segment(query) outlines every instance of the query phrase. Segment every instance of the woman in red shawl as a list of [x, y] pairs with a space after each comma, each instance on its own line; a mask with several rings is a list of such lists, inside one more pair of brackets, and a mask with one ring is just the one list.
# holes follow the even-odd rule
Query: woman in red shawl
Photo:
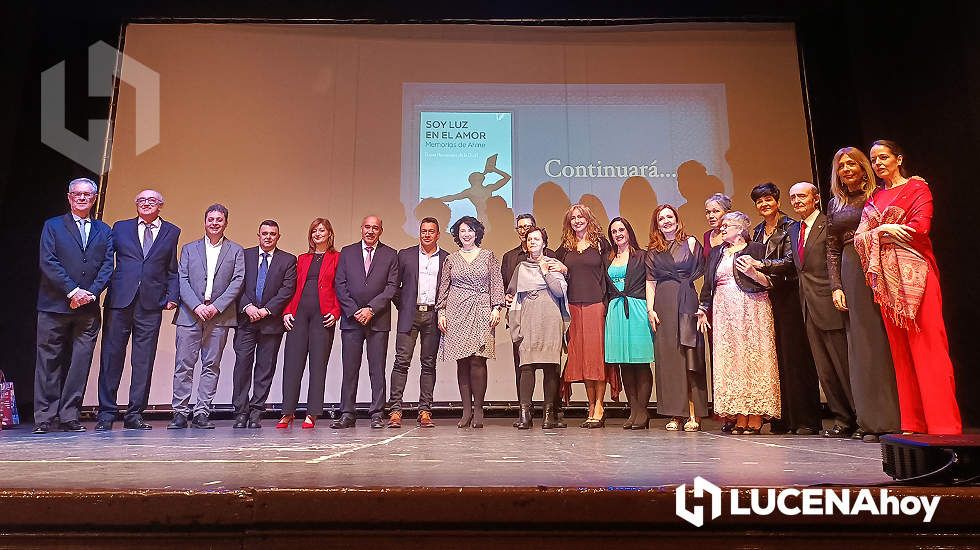
[[901, 149], [893, 141], [879, 140], [873, 143], [869, 154], [875, 174], [886, 184], [867, 201], [854, 242], [876, 302], [880, 305], [894, 363], [903, 431], [934, 434], [960, 434], [962, 425], [955, 395], [955, 385], [942, 309], [942, 299], [937, 267], [929, 235], [933, 211], [933, 201], [929, 186], [921, 177], [906, 177]]

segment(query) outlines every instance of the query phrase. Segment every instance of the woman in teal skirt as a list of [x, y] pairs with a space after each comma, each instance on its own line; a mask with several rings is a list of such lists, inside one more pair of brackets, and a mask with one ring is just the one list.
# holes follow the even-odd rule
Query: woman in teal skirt
[[651, 366], [654, 356], [653, 335], [647, 317], [645, 293], [646, 283], [645, 251], [639, 247], [633, 228], [625, 218], [617, 217], [611, 221], [608, 230], [609, 239], [613, 246], [608, 258], [607, 285], [608, 304], [605, 328], [605, 360], [607, 364], [619, 365], [624, 388], [630, 407], [630, 416], [622, 428], [627, 429], [647, 429], [649, 424], [648, 406], [651, 395], [653, 380]]

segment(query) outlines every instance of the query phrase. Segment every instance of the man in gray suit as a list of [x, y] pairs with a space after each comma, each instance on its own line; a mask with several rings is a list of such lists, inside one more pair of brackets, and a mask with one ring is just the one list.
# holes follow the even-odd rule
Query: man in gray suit
[[186, 429], [191, 411], [189, 403], [195, 366], [200, 355], [202, 366], [192, 424], [194, 428], [213, 429], [214, 425], [209, 420], [211, 404], [217, 385], [221, 358], [230, 328], [237, 325], [237, 299], [243, 286], [245, 273], [244, 252], [242, 246], [223, 237], [228, 221], [228, 210], [220, 203], [208, 207], [205, 214], [206, 237], [184, 245], [181, 249], [178, 270], [180, 303], [174, 322], [177, 326], [176, 335], [176, 353], [173, 392], [174, 418], [168, 429]]
[[850, 436], [856, 428], [856, 418], [850, 382], [844, 315], [834, 307], [827, 265], [826, 241], [827, 233], [827, 217], [816, 208], [819, 203], [819, 193], [816, 187], [808, 182], [800, 182], [790, 187], [790, 202], [801, 221], [793, 223], [790, 233], [794, 263], [799, 276], [800, 301], [804, 317], [806, 330], [821, 386], [827, 398], [827, 403], [835, 421], [835, 427], [821, 431], [823, 436], [837, 438]]

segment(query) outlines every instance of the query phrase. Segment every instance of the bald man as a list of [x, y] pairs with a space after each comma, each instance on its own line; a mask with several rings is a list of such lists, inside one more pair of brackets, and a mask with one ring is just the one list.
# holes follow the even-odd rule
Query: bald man
[[341, 308], [341, 332], [343, 373], [341, 393], [341, 417], [331, 424], [332, 429], [354, 428], [358, 379], [365, 344], [372, 391], [370, 410], [371, 428], [384, 428], [383, 409], [386, 399], [385, 369], [391, 321], [391, 302], [399, 285], [397, 251], [379, 241], [383, 231], [383, 223], [379, 217], [371, 215], [361, 220], [361, 241], [344, 247], [340, 252], [335, 277], [335, 288]]
[[822, 436], [838, 438], [851, 436], [856, 429], [856, 418], [850, 382], [844, 314], [834, 307], [827, 265], [826, 241], [827, 233], [827, 217], [818, 210], [819, 200], [819, 190], [810, 182], [800, 182], [790, 188], [790, 203], [801, 221], [793, 223], [790, 233], [794, 263], [799, 276], [800, 300], [807, 334], [819, 379], [835, 422], [834, 427], [822, 431]]

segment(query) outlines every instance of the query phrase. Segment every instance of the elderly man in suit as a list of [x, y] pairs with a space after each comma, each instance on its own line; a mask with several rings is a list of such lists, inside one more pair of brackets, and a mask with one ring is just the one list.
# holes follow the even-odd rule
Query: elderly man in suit
[[826, 246], [827, 230], [827, 216], [818, 210], [819, 190], [810, 182], [800, 182], [790, 187], [790, 201], [793, 209], [802, 220], [793, 224], [790, 234], [795, 267], [799, 275], [800, 299], [807, 335], [821, 385], [827, 398], [828, 406], [835, 420], [834, 428], [821, 431], [825, 437], [848, 437], [855, 431], [856, 418], [850, 382], [844, 314], [834, 307], [828, 271]]
[[424, 428], [435, 427], [432, 418], [432, 405], [436, 374], [436, 357], [440, 340], [435, 307], [442, 267], [449, 253], [438, 246], [440, 228], [438, 220], [432, 217], [426, 217], [420, 221], [419, 236], [419, 245], [406, 248], [398, 252], [398, 268], [400, 284], [393, 301], [399, 312], [395, 349], [395, 358], [391, 375], [388, 428], [400, 428], [402, 416], [402, 398], [407, 381], [409, 368], [417, 341], [421, 336], [420, 363], [420, 391], [417, 424]]
[[369, 409], [372, 428], [384, 428], [382, 413], [385, 402], [385, 367], [391, 320], [390, 304], [398, 287], [398, 268], [397, 251], [379, 241], [383, 229], [382, 220], [374, 215], [363, 218], [361, 229], [362, 240], [344, 247], [340, 252], [335, 277], [335, 288], [341, 307], [341, 327], [343, 372], [341, 394], [341, 417], [331, 424], [332, 429], [345, 429], [355, 426], [356, 396], [363, 351], [366, 343], [369, 372], [372, 390], [372, 401]]
[[43, 225], [40, 240], [40, 280], [37, 304], [37, 349], [34, 396], [35, 434], [45, 434], [59, 426], [63, 431], [79, 432], [86, 431], [79, 420], [79, 413], [101, 322], [98, 297], [107, 287], [113, 268], [113, 246], [110, 228], [103, 222], [91, 219], [90, 213], [98, 195], [98, 187], [91, 179], [81, 178], [70, 181], [68, 188], [69, 213], [49, 219]]
[[101, 364], [98, 383], [99, 409], [95, 431], [110, 431], [117, 414], [117, 395], [124, 366], [127, 345], [132, 337], [130, 390], [128, 404], [124, 418], [124, 429], [150, 430], [152, 426], [143, 420], [142, 414], [148, 403], [152, 372], [164, 310], [175, 310], [178, 299], [177, 251], [180, 229], [159, 216], [165, 202], [162, 193], [148, 189], [140, 192], [135, 200], [138, 217], [119, 221], [113, 226], [113, 241], [115, 253], [115, 268], [110, 279], [104, 307], [104, 327], [101, 351]]
[[[243, 291], [238, 303], [238, 324], [233, 342], [236, 358], [233, 376], [233, 403], [236, 414], [234, 428], [259, 429], [275, 371], [276, 363], [284, 332], [282, 317], [285, 308], [292, 296], [296, 285], [296, 256], [276, 248], [280, 237], [279, 224], [273, 220], [265, 220], [260, 223], [258, 234], [258, 246], [244, 250], [245, 266], [245, 278]], [[253, 394], [249, 398], [250, 387]]]
[[189, 403], [195, 366], [200, 356], [202, 366], [196, 403], [193, 410], [192, 427], [200, 429], [213, 429], [214, 425], [210, 421], [211, 404], [217, 385], [221, 358], [230, 328], [237, 325], [237, 301], [243, 285], [245, 270], [244, 253], [242, 247], [223, 236], [228, 223], [228, 209], [220, 203], [208, 207], [205, 212], [205, 237], [184, 245], [181, 249], [178, 267], [180, 303], [174, 321], [176, 325], [176, 351], [173, 390], [173, 403], [174, 417], [168, 429], [182, 429], [187, 427], [191, 411]]

